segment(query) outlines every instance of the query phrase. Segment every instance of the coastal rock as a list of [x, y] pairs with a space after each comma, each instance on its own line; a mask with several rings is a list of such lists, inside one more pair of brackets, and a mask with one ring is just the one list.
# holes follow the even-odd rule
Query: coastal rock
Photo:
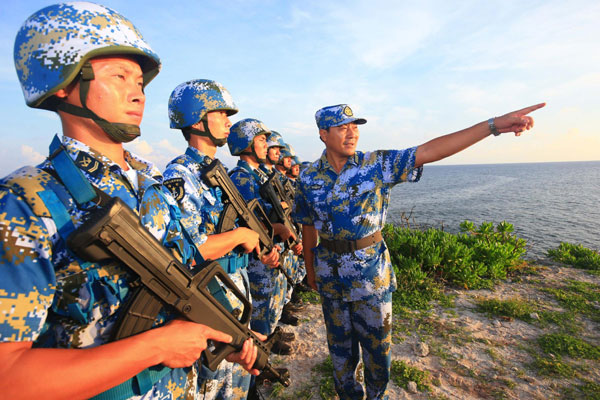
[[430, 352], [430, 348], [429, 347], [426, 343], [422, 342], [419, 342], [415, 347], [415, 351], [419, 357], [424, 357], [428, 356]]
[[535, 312], [534, 312], [530, 314], [530, 318], [534, 320], [540, 320], [539, 314]]
[[409, 381], [407, 385], [407, 391], [414, 394], [417, 393], [418, 393], [418, 388], [416, 382], [412, 381]]

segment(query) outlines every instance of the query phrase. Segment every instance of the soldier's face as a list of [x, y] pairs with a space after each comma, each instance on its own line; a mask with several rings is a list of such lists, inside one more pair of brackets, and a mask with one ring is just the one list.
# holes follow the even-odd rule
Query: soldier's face
[[230, 132], [231, 123], [225, 111], [212, 111], [207, 114], [207, 118], [209, 129], [213, 136], [218, 139], [227, 138]]
[[327, 130], [321, 130], [320, 132], [322, 140], [325, 142], [327, 152], [333, 153], [336, 155], [347, 157], [351, 156], [355, 153], [359, 137], [359, 130], [357, 125], [353, 123], [349, 123], [335, 127], [332, 127]]
[[[94, 74], [94, 79], [90, 81], [90, 86], [86, 102], [87, 107], [100, 117], [110, 122], [138, 125], [142, 122], [145, 102], [145, 96], [143, 92], [143, 75], [139, 64], [133, 59], [126, 57], [103, 57], [90, 60]], [[66, 102], [81, 106], [79, 95], [79, 90], [73, 90], [67, 95]]]
[[276, 164], [278, 161], [280, 157], [280, 148], [278, 147], [272, 147], [268, 148], [268, 157], [269, 161], [273, 164]]
[[259, 159], [265, 159], [267, 155], [267, 142], [266, 135], [259, 135], [254, 138], [253, 141], [254, 150], [257, 155]]
[[299, 176], [300, 168], [301, 167], [297, 164], [291, 167], [291, 172], [292, 176], [296, 177]]
[[284, 168], [289, 169], [291, 168], [291, 157], [284, 157], [282, 161]]

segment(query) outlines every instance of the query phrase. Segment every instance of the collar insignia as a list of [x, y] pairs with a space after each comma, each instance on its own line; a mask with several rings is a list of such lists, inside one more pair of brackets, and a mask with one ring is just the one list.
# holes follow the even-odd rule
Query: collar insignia
[[104, 169], [102, 163], [93, 157], [85, 151], [79, 151], [76, 158], [75, 162], [79, 168], [91, 175], [97, 177], [101, 175]]

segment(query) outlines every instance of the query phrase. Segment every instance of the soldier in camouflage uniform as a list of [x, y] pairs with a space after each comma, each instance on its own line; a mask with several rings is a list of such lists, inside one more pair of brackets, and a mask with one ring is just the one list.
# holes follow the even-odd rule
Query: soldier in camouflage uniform
[[341, 399], [363, 399], [365, 391], [355, 377], [361, 348], [367, 399], [387, 399], [391, 360], [391, 296], [396, 287], [396, 282], [387, 248], [381, 237], [392, 187], [400, 182], [420, 180], [422, 165], [454, 154], [493, 133], [514, 132], [518, 135], [533, 126], [533, 119], [525, 115], [545, 105], [543, 103], [488, 120], [464, 130], [434, 139], [420, 146], [402, 150], [383, 150], [364, 153], [356, 150], [359, 134], [358, 125], [366, 123], [365, 119], [355, 117], [350, 107], [344, 104], [319, 109], [315, 116], [321, 139], [326, 148], [321, 157], [301, 172], [297, 185], [295, 208], [295, 220], [303, 225], [303, 242], [308, 282], [321, 296], [330, 354], [333, 362], [335, 388]]
[[[231, 171], [231, 179], [247, 202], [257, 198], [268, 216], [272, 206], [260, 197], [259, 188], [267, 179], [267, 175], [259, 167], [265, 160], [267, 153], [267, 140], [271, 133], [263, 123], [255, 119], [248, 118], [240, 121], [233, 125], [228, 140], [228, 144], [231, 154], [235, 156], [240, 156], [237, 166]], [[287, 284], [285, 277], [279, 270], [265, 265], [253, 256], [251, 256], [248, 267], [248, 272], [253, 305], [253, 312], [251, 325], [252, 329], [266, 335], [272, 334], [280, 318], [284, 303]], [[281, 237], [285, 242], [292, 234], [285, 226], [276, 222], [273, 226], [275, 234]], [[290, 257], [281, 257], [280, 262], [284, 263], [283, 268], [289, 269]]]
[[[125, 339], [111, 342], [120, 308], [130, 298], [135, 277], [123, 264], [110, 260], [94, 263], [79, 259], [65, 244], [66, 237], [96, 208], [96, 190], [121, 199], [138, 214], [143, 225], [185, 262], [191, 251], [179, 228], [176, 203], [161, 187], [161, 174], [151, 164], [124, 150], [121, 144], [137, 137], [145, 103], [143, 88], [159, 71], [160, 61], [131, 22], [112, 10], [92, 3], [71, 3], [49, 6], [32, 15], [21, 28], [15, 41], [15, 64], [28, 107], [57, 111], [62, 123], [64, 137], [52, 140], [50, 157], [37, 167], [24, 167], [0, 180], [0, 358], [0, 387], [5, 398], [42, 398], [50, 394], [57, 398], [87, 398], [102, 393], [105, 398], [127, 398], [136, 397], [168, 399], [198, 397], [198, 359], [209, 339], [229, 342], [231, 337], [206, 326], [174, 318], [163, 310], [153, 329]], [[229, 358], [241, 360], [248, 367], [254, 363], [254, 344], [246, 341], [242, 353]]]
[[[263, 171], [268, 176], [275, 174], [283, 186], [286, 182], [287, 178], [278, 168], [280, 164], [281, 154], [288, 147], [279, 133], [272, 130], [267, 142], [267, 146], [268, 150], [265, 162], [260, 164], [259, 169]], [[296, 326], [301, 322], [295, 312], [302, 310], [301, 306], [292, 306], [290, 302], [295, 287], [288, 282], [285, 296], [284, 307], [280, 319], [280, 323]], [[302, 251], [301, 242], [292, 249], [285, 249], [281, 256], [286, 258], [285, 264], [288, 268], [286, 270], [287, 276], [291, 277], [292, 281], [296, 283], [295, 278], [298, 274], [298, 267], [299, 265], [298, 258]], [[282, 208], [286, 209], [292, 205], [282, 204]]]
[[[302, 287], [306, 290], [306, 285], [301, 284], [304, 279], [306, 275], [306, 271], [305, 266], [304, 259], [303, 255], [296, 256], [297, 260], [297, 267], [295, 268], [294, 279], [295, 286], [294, 293], [296, 293], [298, 289]], [[300, 161], [297, 155], [292, 155], [291, 158], [291, 166], [287, 176], [293, 187], [296, 188], [296, 182], [300, 172]], [[297, 301], [293, 299], [298, 297], [296, 296], [292, 297], [292, 301]], [[293, 148], [291, 153], [293, 152]]]
[[[225, 145], [231, 124], [228, 117], [239, 112], [226, 88], [217, 82], [203, 79], [196, 79], [178, 85], [171, 94], [168, 107], [171, 129], [181, 129], [188, 144], [186, 152], [169, 163], [164, 173], [164, 185], [171, 190], [180, 207], [182, 224], [192, 239], [197, 252], [195, 256], [198, 265], [203, 265], [206, 260], [217, 260], [235, 283], [241, 292], [249, 296], [249, 284], [246, 269], [248, 262], [248, 253], [256, 250], [258, 255], [260, 251], [258, 233], [244, 227], [238, 227], [228, 232], [216, 233], [223, 207], [221, 187], [209, 187], [203, 179], [203, 171], [213, 161], [217, 148]], [[203, 391], [204, 399], [243, 399], [247, 398], [250, 381], [250, 375], [238, 364], [224, 361], [219, 366], [218, 370], [205, 381]], [[265, 264], [276, 266], [279, 257], [275, 249], [269, 254], [264, 256], [261, 261]], [[243, 311], [243, 305], [238, 298], [228, 292], [228, 300], [234, 310]]]

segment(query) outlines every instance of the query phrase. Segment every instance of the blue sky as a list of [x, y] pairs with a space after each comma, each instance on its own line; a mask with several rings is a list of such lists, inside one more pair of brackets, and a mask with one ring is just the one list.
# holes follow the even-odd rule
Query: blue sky
[[[516, 109], [546, 100], [547, 107], [534, 113], [536, 124], [534, 130], [519, 138], [509, 135], [487, 139], [460, 154], [439, 163], [446, 164], [600, 160], [599, 112], [600, 102], [600, 2], [594, 1], [342, 1], [283, 0], [177, 1], [108, 1], [101, 2], [128, 17], [139, 29], [163, 61], [162, 71], [146, 90], [147, 99], [141, 139], [125, 146], [162, 166], [186, 148], [180, 132], [168, 128], [167, 101], [173, 88], [186, 80], [198, 78], [216, 79], [228, 88], [240, 110], [231, 121], [249, 117], [260, 119], [270, 128], [281, 133], [303, 160], [315, 160], [323, 150], [314, 121], [314, 112], [324, 105], [350, 103], [356, 115], [369, 120], [361, 129], [360, 150], [409, 147]], [[24, 164], [34, 164], [44, 159], [51, 136], [60, 131], [60, 122], [54, 113], [26, 108], [13, 65], [13, 40], [22, 22], [32, 13], [52, 2], [7, 0], [0, 3], [0, 109], [2, 145], [0, 149], [0, 176]], [[230, 166], [234, 163], [225, 147], [217, 154]]]

